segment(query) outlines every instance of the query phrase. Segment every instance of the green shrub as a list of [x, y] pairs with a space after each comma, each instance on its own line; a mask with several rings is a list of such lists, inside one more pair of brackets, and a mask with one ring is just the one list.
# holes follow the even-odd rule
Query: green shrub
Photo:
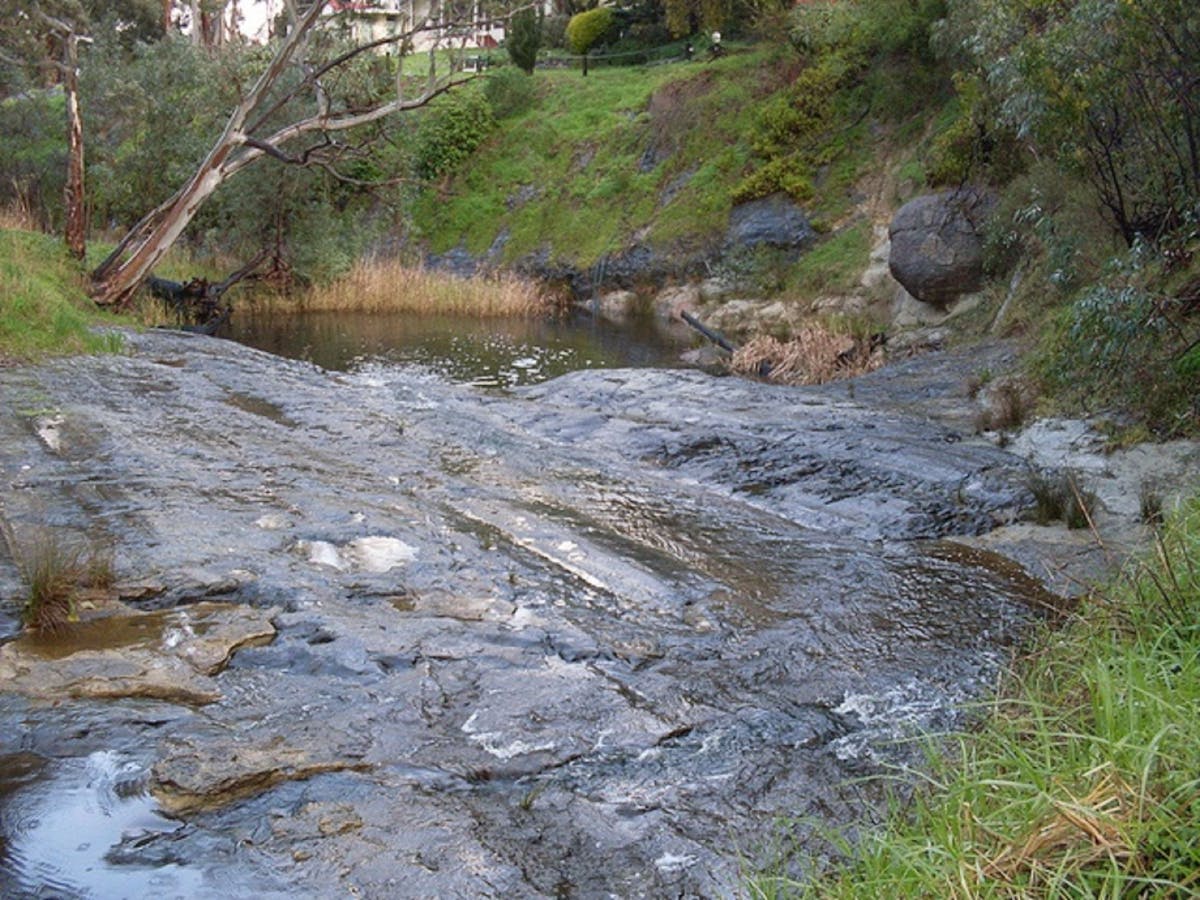
[[1068, 408], [1099, 409], [1116, 406], [1127, 411], [1142, 425], [1161, 436], [1193, 434], [1200, 428], [1200, 396], [1195, 389], [1198, 363], [1185, 304], [1163, 287], [1162, 262], [1143, 245], [1136, 245], [1128, 254], [1114, 261], [1098, 281], [1085, 289], [1056, 315], [1036, 353], [1034, 367], [1053, 396]]
[[0, 101], [0, 205], [17, 207], [28, 211], [40, 226], [49, 230], [57, 228], [62, 222], [62, 195], [66, 169], [65, 115], [65, 98], [60, 91], [33, 91], [20, 96]]
[[600, 7], [579, 13], [571, 18], [567, 25], [566, 36], [570, 49], [579, 54], [586, 54], [594, 46], [603, 42], [612, 35], [616, 25], [616, 16], [610, 7]]
[[485, 94], [480, 91], [464, 89], [449, 93], [440, 98], [426, 110], [417, 129], [415, 155], [415, 169], [421, 178], [433, 179], [450, 172], [470, 156], [483, 142], [495, 126], [495, 120]]
[[830, 56], [804, 69], [789, 88], [762, 104], [755, 118], [750, 140], [752, 150], [762, 162], [733, 190], [732, 199], [736, 204], [782, 191], [798, 202], [804, 202], [813, 196], [812, 175], [818, 166], [829, 161], [829, 143], [820, 140], [828, 130], [834, 115], [833, 99], [849, 73], [840, 57]]
[[1113, 227], [1130, 247], [1138, 240], [1157, 240], [1186, 225], [1200, 201], [1200, 180], [1197, 176], [1196, 149], [1200, 144], [1200, 121], [1190, 87], [1200, 76], [1200, 54], [1196, 50], [1195, 0], [1146, 0], [1132, 4], [1105, 0], [1065, 0], [1053, 3], [1029, 3], [1024, 0], [963, 0], [952, 5], [938, 42], [974, 68], [980, 85], [986, 85], [997, 120], [1031, 147], [1086, 180]]
[[495, 118], [501, 120], [518, 115], [532, 107], [536, 94], [533, 80], [512, 67], [503, 67], [489, 74], [484, 87], [485, 96]]

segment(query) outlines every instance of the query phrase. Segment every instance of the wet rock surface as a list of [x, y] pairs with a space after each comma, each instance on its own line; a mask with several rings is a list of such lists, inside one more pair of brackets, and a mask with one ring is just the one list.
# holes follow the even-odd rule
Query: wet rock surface
[[212, 677], [222, 670], [237, 649], [270, 640], [276, 633], [269, 620], [270, 612], [228, 604], [200, 603], [164, 613], [134, 613], [115, 611], [101, 617], [88, 618], [50, 633], [32, 632], [0, 647], [0, 683], [4, 689], [38, 699], [143, 697], [196, 705], [218, 701], [222, 695]]
[[[899, 381], [809, 391], [667, 370], [590, 370], [506, 394], [482, 392], [409, 370], [379, 366], [340, 376], [215, 340], [158, 333], [128, 336], [128, 354], [1, 370], [0, 454], [4, 520], [17, 547], [47, 526], [113, 548], [118, 574], [158, 586], [133, 606], [180, 611], [203, 600], [235, 605], [270, 621], [272, 642], [238, 648], [211, 679], [215, 695], [204, 705], [116, 695], [104, 701], [63, 692], [51, 705], [11, 689], [0, 695], [0, 760], [0, 820], [10, 849], [0, 867], [5, 895], [35, 895], [48, 865], [62, 894], [84, 896], [117, 878], [125, 895], [444, 897], [726, 896], [737, 892], [740, 871], [770, 857], [784, 819], [847, 823], [870, 813], [880, 791], [860, 778], [911, 753], [896, 737], [957, 723], [956, 703], [987, 690], [1004, 655], [1039, 607], [1040, 585], [984, 552], [960, 553], [942, 537], [986, 532], [1016, 518], [1028, 501], [1026, 462], [924, 413], [938, 404], [933, 387], [908, 407], [882, 402]], [[119, 773], [113, 808], [157, 819], [106, 839], [102, 863], [65, 852], [42, 864], [21, 825], [54, 809], [55, 785], [106, 785]], [[6, 555], [0, 586], [17, 583]]]

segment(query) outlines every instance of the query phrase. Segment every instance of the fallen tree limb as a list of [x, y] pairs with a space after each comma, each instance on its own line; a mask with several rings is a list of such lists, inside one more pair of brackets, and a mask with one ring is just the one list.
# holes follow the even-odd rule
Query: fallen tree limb
[[717, 346], [729, 353], [734, 353], [737, 349], [722, 334], [709, 328], [695, 316], [683, 309], [679, 314], [684, 321]]
[[236, 284], [249, 277], [270, 255], [270, 249], [263, 249], [252, 260], [220, 282], [213, 283], [198, 277], [185, 282], [176, 282], [151, 275], [145, 281], [152, 294], [162, 302], [167, 311], [177, 317], [184, 330], [213, 334], [232, 316], [232, 306], [221, 303], [225, 293]]

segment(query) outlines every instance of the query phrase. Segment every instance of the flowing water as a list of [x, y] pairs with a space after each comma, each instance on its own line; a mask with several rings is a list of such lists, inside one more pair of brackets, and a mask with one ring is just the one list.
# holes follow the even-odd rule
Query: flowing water
[[[961, 704], [987, 692], [1012, 645], [1053, 597], [1011, 564], [946, 538], [983, 532], [1017, 515], [1028, 501], [1025, 462], [953, 430], [831, 390], [796, 390], [661, 366], [637, 368], [601, 340], [486, 327], [470, 338], [451, 328], [398, 342], [317, 317], [286, 323], [302, 356], [337, 373], [219, 341], [168, 334], [131, 335], [129, 354], [1, 370], [0, 459], [6, 486], [3, 514], [16, 543], [45, 525], [114, 547], [127, 603], [149, 619], [103, 625], [66, 640], [62, 653], [13, 641], [0, 649], [0, 892], [5, 896], [717, 897], [737, 894], [743, 865], [770, 865], [779, 846], [790, 850], [784, 870], [798, 876], [818, 848], [805, 821], [843, 827], [876, 814], [884, 792], [870, 777], [919, 760], [912, 735], [962, 725]], [[204, 602], [210, 625], [181, 636], [172, 616]], [[225, 618], [258, 616], [217, 652], [200, 642], [238, 630]], [[452, 352], [469, 343], [486, 363], [456, 370]], [[15, 585], [12, 560], [0, 559], [0, 586]], [[279, 350], [262, 331], [253, 343]]]

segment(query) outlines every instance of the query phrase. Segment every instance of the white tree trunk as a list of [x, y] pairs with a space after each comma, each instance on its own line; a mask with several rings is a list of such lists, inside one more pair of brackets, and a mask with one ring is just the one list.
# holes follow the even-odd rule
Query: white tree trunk
[[[298, 94], [287, 94], [264, 112], [260, 108], [301, 47], [328, 0], [318, 0], [295, 23], [255, 85], [233, 111], [220, 137], [184, 187], [138, 222], [92, 274], [91, 296], [98, 305], [125, 307], [141, 284], [190, 223], [199, 209], [226, 180], [266, 154], [290, 162], [303, 161], [290, 158], [283, 148], [291, 141], [309, 134], [334, 132], [358, 127], [397, 113], [426, 105], [431, 99], [469, 78], [458, 77], [431, 84], [419, 95], [407, 101], [400, 96], [366, 109], [336, 114], [330, 112], [319, 78], [361, 53], [407, 39], [412, 33], [392, 36], [359, 46], [313, 71], [309, 82], [317, 95], [317, 112], [283, 127], [263, 138], [253, 134], [263, 121], [276, 113]], [[432, 26], [426, 21], [415, 30], [427, 30]], [[251, 115], [258, 113], [258, 122], [251, 123]]]

